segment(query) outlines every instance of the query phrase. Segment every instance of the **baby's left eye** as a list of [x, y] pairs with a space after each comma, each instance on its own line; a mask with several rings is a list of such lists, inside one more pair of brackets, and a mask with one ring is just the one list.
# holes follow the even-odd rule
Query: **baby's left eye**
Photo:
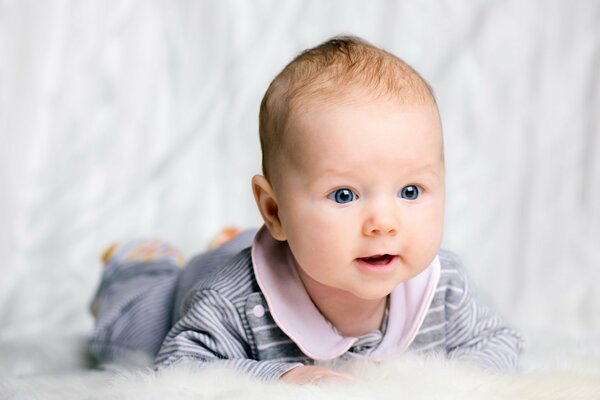
[[409, 185], [401, 189], [400, 194], [401, 197], [408, 200], [416, 200], [420, 194], [420, 189], [415, 185]]
[[337, 203], [342, 204], [346, 204], [351, 202], [355, 200], [358, 196], [351, 190], [346, 188], [342, 188], [335, 191], [329, 194], [328, 198], [335, 201]]

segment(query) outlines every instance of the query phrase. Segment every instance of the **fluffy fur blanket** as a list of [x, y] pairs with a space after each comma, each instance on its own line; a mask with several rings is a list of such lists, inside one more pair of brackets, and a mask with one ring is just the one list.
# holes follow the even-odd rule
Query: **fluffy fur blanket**
[[[58, 353], [65, 349], [55, 343], [44, 348], [0, 347], [3, 355], [0, 365], [6, 370], [10, 364], [13, 369], [12, 378], [0, 373], [0, 399], [103, 399], [261, 399], [361, 399], [600, 399], [600, 354], [586, 351], [586, 353], [569, 351], [568, 355], [544, 350], [524, 356], [522, 372], [508, 375], [493, 375], [480, 370], [438, 359], [406, 356], [383, 363], [357, 362], [332, 366], [356, 375], [354, 384], [329, 384], [298, 386], [281, 383], [266, 383], [253, 380], [234, 371], [211, 367], [201, 369], [191, 366], [181, 366], [157, 373], [146, 367], [108, 366], [102, 369], [66, 368], [68, 363], [62, 355], [63, 366], [56, 364], [62, 357]], [[46, 366], [52, 371], [33, 373], [24, 372], [46, 357]], [[73, 359], [82, 357], [72, 352]]]

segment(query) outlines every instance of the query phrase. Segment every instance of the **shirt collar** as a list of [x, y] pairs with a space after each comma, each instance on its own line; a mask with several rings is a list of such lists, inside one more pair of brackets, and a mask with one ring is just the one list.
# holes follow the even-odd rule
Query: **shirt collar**
[[[314, 360], [327, 360], [336, 358], [347, 352], [359, 339], [355, 337], [345, 337], [339, 334], [328, 320], [319, 312], [306, 291], [295, 268], [287, 242], [275, 240], [264, 225], [256, 234], [252, 248], [252, 263], [257, 282], [265, 298], [273, 319], [282, 331], [288, 335], [291, 340], [295, 342], [303, 353]], [[372, 359], [381, 360], [406, 350], [416, 335], [424, 319], [434, 294], [440, 275], [440, 264], [437, 256], [429, 267], [415, 277], [398, 285], [390, 295], [388, 321], [383, 338], [375, 350], [368, 356]]]

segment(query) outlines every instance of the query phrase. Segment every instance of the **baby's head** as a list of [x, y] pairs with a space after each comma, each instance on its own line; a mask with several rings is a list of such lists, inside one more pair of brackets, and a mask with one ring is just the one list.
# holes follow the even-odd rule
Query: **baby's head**
[[332, 290], [365, 299], [383, 298], [399, 283], [413, 277], [425, 269], [438, 253], [442, 237], [444, 206], [444, 168], [442, 134], [437, 106], [431, 88], [410, 66], [395, 56], [354, 37], [337, 37], [300, 54], [279, 73], [267, 90], [260, 108], [260, 133], [264, 176], [256, 175], [252, 182], [256, 200], [266, 225], [275, 239], [288, 242], [303, 282], [320, 290]]

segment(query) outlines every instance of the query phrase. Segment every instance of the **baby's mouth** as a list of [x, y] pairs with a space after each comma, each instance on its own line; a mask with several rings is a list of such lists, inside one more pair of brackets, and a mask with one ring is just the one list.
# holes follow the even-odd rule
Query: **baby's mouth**
[[390, 263], [393, 259], [395, 256], [388, 254], [384, 254], [380, 255], [376, 255], [368, 257], [364, 257], [358, 258], [360, 260], [371, 265], [386, 265]]

